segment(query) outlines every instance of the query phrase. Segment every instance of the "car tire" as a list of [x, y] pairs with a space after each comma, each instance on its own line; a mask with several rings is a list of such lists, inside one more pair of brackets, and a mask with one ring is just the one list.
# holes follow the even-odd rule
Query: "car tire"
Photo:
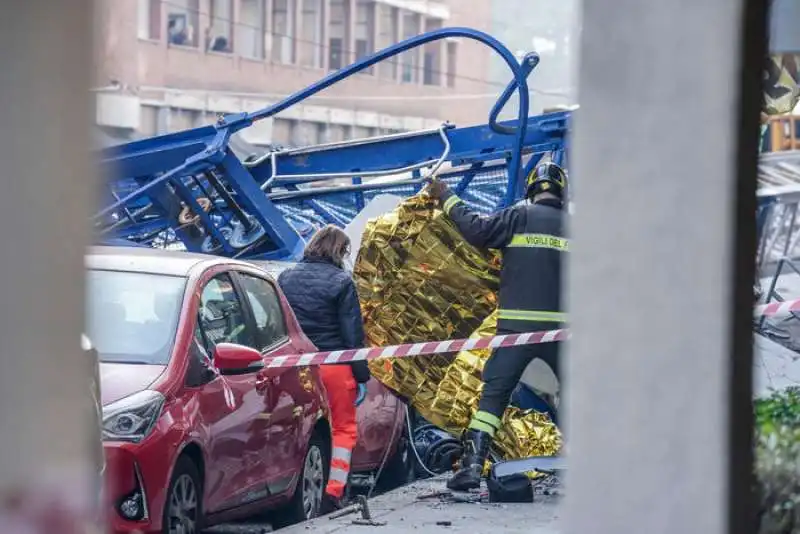
[[320, 516], [323, 504], [324, 492], [328, 477], [329, 465], [328, 450], [323, 439], [315, 432], [310, 441], [303, 462], [296, 488], [289, 503], [272, 516], [272, 526], [276, 529], [288, 526]]
[[202, 527], [203, 516], [202, 503], [202, 489], [200, 473], [196, 465], [187, 456], [181, 456], [176, 463], [166, 497], [162, 527], [163, 534], [200, 534]]
[[382, 491], [386, 491], [400, 487], [410, 483], [414, 481], [416, 477], [416, 460], [414, 454], [412, 441], [409, 439], [406, 425], [403, 425], [403, 430], [396, 449], [394, 453], [385, 466], [378, 482]]

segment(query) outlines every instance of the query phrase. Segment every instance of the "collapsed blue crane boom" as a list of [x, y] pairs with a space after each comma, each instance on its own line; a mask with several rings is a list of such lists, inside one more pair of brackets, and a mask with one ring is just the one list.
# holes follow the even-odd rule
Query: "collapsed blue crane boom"
[[[533, 52], [518, 62], [508, 49], [488, 34], [467, 28], [446, 28], [414, 37], [376, 53], [330, 75], [274, 105], [258, 111], [224, 116], [216, 124], [120, 145], [102, 151], [101, 158], [106, 176], [104, 206], [93, 218], [97, 231], [105, 240], [119, 239], [148, 246], [179, 246], [187, 250], [254, 259], [295, 259], [301, 252], [305, 238], [323, 224], [345, 225], [376, 195], [388, 193], [407, 197], [419, 191], [427, 177], [435, 172], [454, 187], [466, 200], [487, 213], [511, 204], [521, 197], [523, 172], [546, 156], [563, 163], [570, 112], [557, 112], [528, 118], [529, 98], [527, 79], [540, 60]], [[469, 38], [492, 48], [507, 64], [513, 77], [491, 111], [487, 124], [461, 128], [447, 123], [432, 129], [272, 152], [256, 158], [239, 159], [230, 145], [232, 136], [255, 122], [272, 116], [381, 61], [430, 42], [451, 37]], [[498, 122], [498, 116], [513, 94], [518, 93], [518, 117], [515, 121]], [[388, 183], [380, 177], [394, 177]]]
[[[392, 46], [335, 73], [264, 110], [222, 117], [216, 124], [120, 145], [104, 150], [99, 157], [105, 169], [103, 207], [94, 215], [95, 228], [105, 243], [163, 247], [175, 245], [190, 251], [261, 260], [294, 260], [301, 254], [305, 239], [323, 224], [347, 225], [375, 196], [387, 193], [405, 197], [417, 193], [433, 172], [452, 186], [462, 199], [485, 213], [506, 207], [523, 197], [524, 177], [544, 157], [565, 165], [571, 112], [554, 112], [528, 118], [529, 98], [527, 79], [539, 63], [539, 56], [531, 53], [518, 63], [508, 49], [485, 33], [463, 28], [451, 28], [428, 33]], [[489, 46], [505, 60], [513, 77], [491, 110], [485, 125], [461, 127], [446, 123], [432, 129], [298, 148], [274, 150], [259, 157], [239, 158], [230, 142], [233, 135], [257, 121], [271, 117], [332, 85], [383, 60], [423, 44], [448, 37], [467, 37]], [[761, 263], [769, 263], [768, 244], [783, 244], [782, 258], [789, 256], [790, 246], [798, 244], [795, 221], [800, 203], [800, 173], [791, 185], [764, 189], [759, 195], [757, 212]], [[762, 169], [773, 178], [791, 164], [800, 163], [796, 153], [763, 157]], [[516, 92], [520, 108], [516, 121], [497, 122], [501, 111]], [[780, 297], [774, 288], [783, 266], [780, 262], [766, 295], [767, 301]], [[429, 452], [448, 441], [440, 435], [423, 439]], [[415, 432], [415, 447], [428, 428], [424, 426]], [[539, 408], [529, 401], [518, 401], [525, 408]]]

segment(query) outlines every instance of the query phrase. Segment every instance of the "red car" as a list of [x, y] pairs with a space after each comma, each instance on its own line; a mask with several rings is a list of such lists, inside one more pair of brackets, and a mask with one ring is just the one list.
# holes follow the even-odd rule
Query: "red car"
[[[331, 437], [325, 393], [316, 368], [265, 369], [264, 358], [315, 349], [300, 329], [287, 302], [268, 273], [252, 264], [223, 258], [142, 248], [96, 247], [87, 255], [88, 335], [99, 355], [104, 439], [106, 494], [114, 532], [198, 533], [200, 527], [273, 510], [277, 522], [287, 524], [318, 515], [327, 474]], [[369, 395], [358, 411], [360, 439], [353, 457], [354, 472], [373, 472], [388, 458], [384, 471], [395, 476], [410, 472], [404, 405], [373, 379], [369, 385]]]

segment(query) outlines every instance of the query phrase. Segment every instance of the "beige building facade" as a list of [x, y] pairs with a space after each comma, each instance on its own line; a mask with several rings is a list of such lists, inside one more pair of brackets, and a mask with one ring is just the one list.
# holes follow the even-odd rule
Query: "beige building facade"
[[[96, 72], [97, 124], [118, 137], [148, 136], [208, 124], [220, 114], [259, 109], [309, 85], [341, 67], [400, 40], [441, 27], [465, 26], [488, 31], [492, 0], [100, 0], [98, 14], [98, 55]], [[319, 95], [247, 130], [244, 138], [253, 144], [295, 146], [433, 127], [446, 120], [462, 125], [482, 123], [502, 86], [488, 79], [492, 50], [470, 40], [447, 38], [406, 53], [336, 85]]]

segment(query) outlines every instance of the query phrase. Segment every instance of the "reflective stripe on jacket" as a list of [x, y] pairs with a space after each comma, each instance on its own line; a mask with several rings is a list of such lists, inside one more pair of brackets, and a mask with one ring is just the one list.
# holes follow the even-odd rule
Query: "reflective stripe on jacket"
[[443, 210], [447, 213], [467, 242], [478, 248], [500, 250], [502, 254], [502, 267], [500, 279], [498, 330], [516, 332], [556, 328], [567, 320], [562, 310], [561, 291], [562, 262], [569, 249], [569, 241], [565, 235], [565, 216], [559, 200], [545, 200], [533, 204], [517, 205], [488, 216], [482, 215], [471, 209], [453, 193], [447, 189], [443, 196]]

